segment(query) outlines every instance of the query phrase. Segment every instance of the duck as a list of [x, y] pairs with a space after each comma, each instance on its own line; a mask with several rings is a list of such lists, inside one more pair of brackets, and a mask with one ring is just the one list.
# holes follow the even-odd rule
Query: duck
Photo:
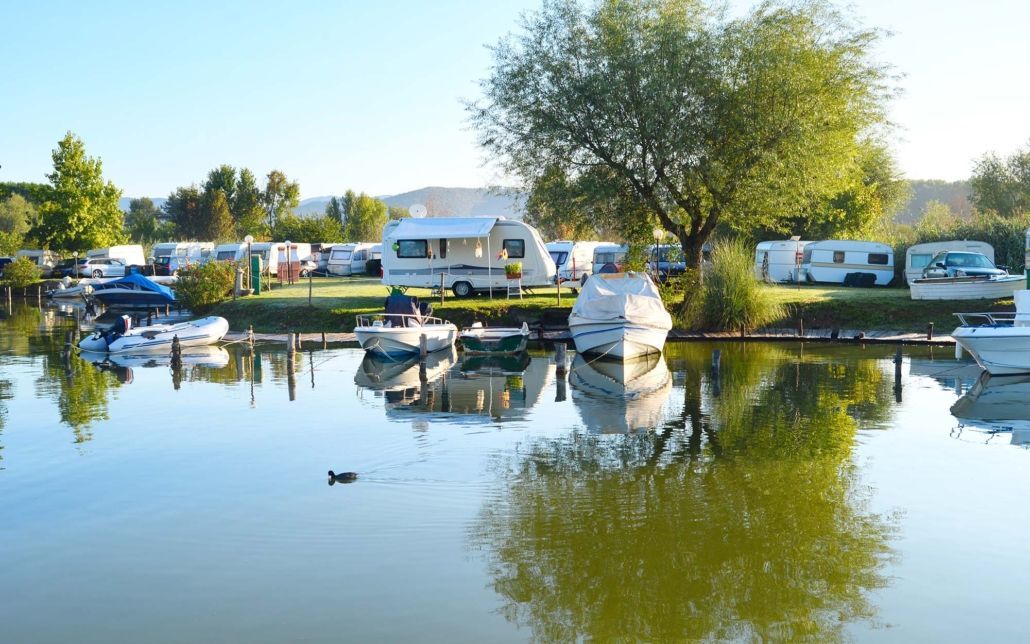
[[332, 470], [328, 470], [329, 484], [331, 485], [337, 482], [344, 483], [351, 483], [357, 480], [359, 474], [355, 472], [346, 472], [336, 473]]

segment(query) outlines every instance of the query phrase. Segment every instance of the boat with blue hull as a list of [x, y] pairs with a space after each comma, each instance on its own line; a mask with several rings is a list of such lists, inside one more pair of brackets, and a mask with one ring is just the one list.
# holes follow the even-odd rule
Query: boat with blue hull
[[122, 278], [93, 286], [92, 296], [108, 307], [150, 307], [170, 305], [176, 303], [176, 297], [173, 291], [169, 288], [138, 274], [131, 274]]

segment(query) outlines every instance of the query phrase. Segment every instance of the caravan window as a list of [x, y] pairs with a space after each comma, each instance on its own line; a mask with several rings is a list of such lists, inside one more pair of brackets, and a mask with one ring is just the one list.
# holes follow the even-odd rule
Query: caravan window
[[556, 266], [563, 266], [565, 262], [568, 257], [568, 253], [563, 251], [550, 251], [550, 254]]
[[525, 258], [525, 241], [521, 239], [505, 239], [502, 243], [503, 248], [507, 253], [508, 258]]
[[426, 258], [428, 255], [428, 244], [427, 240], [398, 240], [397, 258]]
[[868, 256], [868, 263], [872, 265], [888, 265], [888, 255], [883, 253], [870, 253]]
[[911, 268], [924, 268], [930, 264], [931, 255], [927, 253], [928, 254], [913, 254], [910, 256], [911, 262]]
[[330, 258], [331, 260], [350, 261], [352, 252], [351, 249], [335, 249], [331, 251]]
[[845, 251], [833, 251], [833, 263], [841, 264], [845, 262]]

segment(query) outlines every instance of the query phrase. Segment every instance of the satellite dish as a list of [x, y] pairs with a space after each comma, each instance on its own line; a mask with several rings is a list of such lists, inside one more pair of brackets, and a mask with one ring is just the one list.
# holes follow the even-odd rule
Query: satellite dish
[[424, 205], [420, 204], [412, 204], [408, 210], [410, 215], [414, 218], [422, 218], [426, 217], [428, 213], [427, 209]]

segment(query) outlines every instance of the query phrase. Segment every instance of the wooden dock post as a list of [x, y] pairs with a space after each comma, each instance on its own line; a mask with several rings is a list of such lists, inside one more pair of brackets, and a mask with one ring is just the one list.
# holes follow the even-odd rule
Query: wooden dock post
[[327, 345], [326, 334], [324, 331], [321, 334], [322, 344], [322, 348], [323, 350], [327, 349]]
[[171, 350], [171, 365], [173, 369], [178, 369], [182, 367], [181, 347], [180, 340], [176, 334], [173, 338]]
[[804, 325], [803, 318], [799, 318], [798, 321], [798, 336], [800, 337], [804, 337]]
[[286, 341], [287, 355], [291, 362], [295, 352], [296, 348], [295, 342], [295, 338], [293, 333], [288, 333]]
[[421, 360], [425, 360], [428, 354], [428, 343], [426, 334], [421, 334], [419, 340], [419, 356]]
[[556, 285], [557, 301], [557, 306], [561, 307], [561, 297], [560, 286], [561, 288], [560, 279], [556, 273], [555, 281]]
[[253, 353], [254, 345], [254, 336], [253, 327], [249, 325], [247, 335], [247, 339], [248, 347], [251, 353]]
[[933, 322], [929, 322], [927, 326], [927, 335], [926, 339], [930, 342], [933, 338], [934, 324]]
[[556, 373], [559, 378], [564, 378], [567, 372], [567, 359], [566, 355], [567, 351], [567, 344], [560, 342], [555, 345], [555, 353], [554, 358], [556, 366]]

